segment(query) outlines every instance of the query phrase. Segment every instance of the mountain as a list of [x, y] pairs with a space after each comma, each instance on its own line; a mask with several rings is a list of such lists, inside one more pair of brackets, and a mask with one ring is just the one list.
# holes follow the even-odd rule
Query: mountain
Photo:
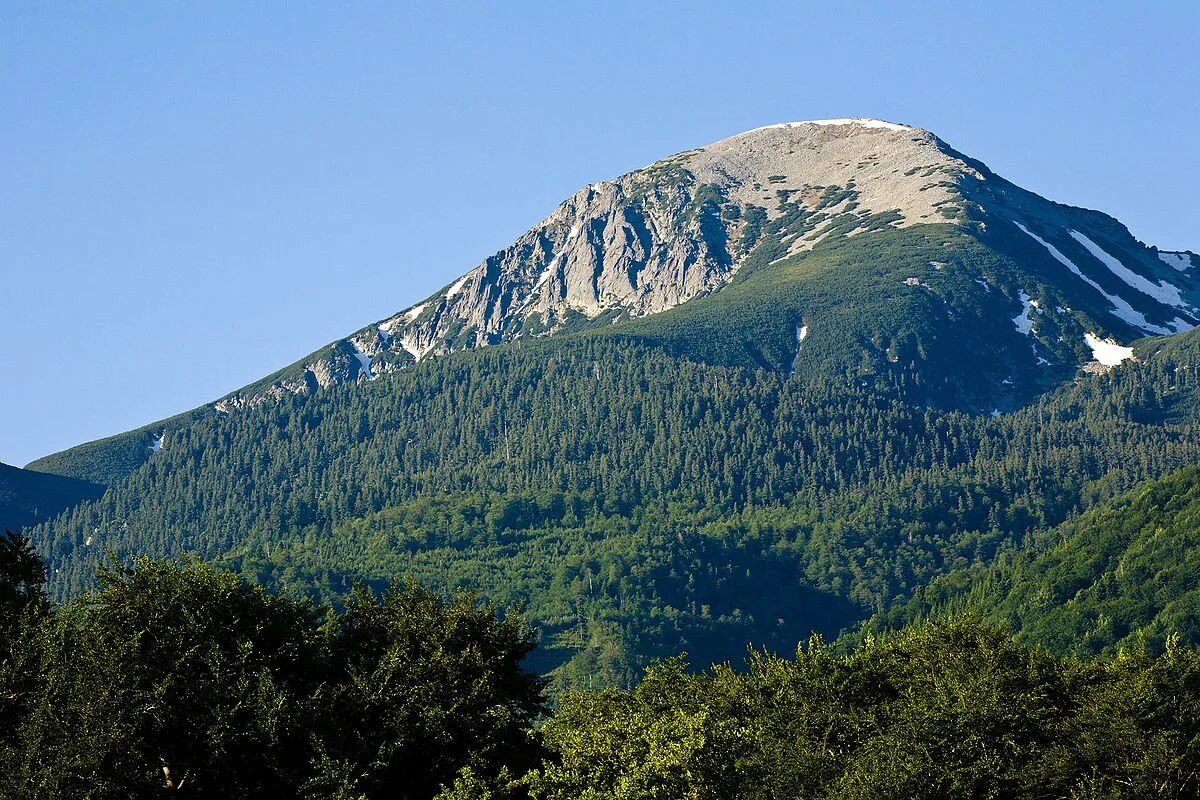
[[440, 589], [470, 588], [503, 605], [522, 605], [544, 633], [538, 664], [565, 684], [630, 683], [649, 659], [687, 649], [699, 664], [738, 656], [747, 641], [787, 651], [816, 628], [830, 636], [901, 607], [944, 576], [991, 567], [1026, 551], [1041, 533], [1200, 459], [1198, 283], [1194, 254], [1156, 252], [1102, 213], [1059, 205], [1015, 186], [923, 130], [873, 120], [832, 120], [761, 128], [580, 190], [524, 236], [422, 303], [361, 329], [277, 373], [192, 412], [39, 460], [28, 466], [106, 484], [107, 492], [31, 529], [53, 569], [52, 588], [61, 597], [85, 589], [102, 553], [200, 554], [272, 585], [334, 600], [356, 580], [376, 585], [409, 573]]
[[[705, 361], [830, 374], [857, 372], [892, 385], [906, 369], [923, 383], [914, 400], [973, 411], [1010, 410], [1074, 375], [1077, 367], [1103, 368], [1128, 356], [1127, 344], [1140, 337], [1180, 332], [1196, 325], [1200, 299], [1200, 255], [1147, 248], [1109, 216], [1050, 202], [1011, 184], [926, 131], [873, 119], [776, 124], [682, 153], [576, 192], [533, 229], [428, 299], [369, 326], [199, 410], [222, 412], [342, 383], [369, 381], [437, 354], [588, 329], [658, 341]], [[28, 466], [106, 482], [109, 466], [97, 471], [94, 456], [76, 453], [37, 460]], [[140, 463], [151, 443], [173, 427], [169, 420], [110, 443], [139, 456], [104, 457], [105, 462]]]
[[[1190, 253], [1159, 253], [1135, 240], [1123, 226], [1106, 215], [1054, 204], [1007, 182], [976, 161], [959, 154], [928, 131], [866, 118], [772, 125], [667, 158], [639, 170], [580, 189], [523, 236], [434, 295], [400, 313], [359, 330], [263, 382], [215, 403], [223, 411], [287, 392], [311, 391], [335, 383], [370, 379], [428, 357], [457, 350], [647, 317], [721, 290], [738, 277], [827, 246], [846, 245], [828, 268], [863, 272], [879, 257], [875, 249], [899, 230], [918, 231], [941, 222], [924, 264], [910, 259], [899, 281], [916, 297], [902, 300], [975, 335], [973, 345], [994, 350], [993, 336], [1024, 335], [1033, 362], [1058, 375], [1090, 360], [1111, 361], [1122, 356], [1109, 342], [1183, 331], [1197, 324], [1200, 287]], [[789, 308], [790, 356], [798, 350], [800, 331], [817, 336], [825, 324], [816, 306]], [[993, 270], [973, 261], [971, 250], [982, 245], [1001, 261]], [[903, 358], [904, 341], [887, 342], [888, 358]], [[850, 299], [838, 286], [828, 287], [839, 305]], [[982, 329], [974, 314], [1005, 323]], [[894, 282], [888, 294], [904, 296]], [[956, 357], [949, 351], [925, 357]]]
[[[1125, 345], [1138, 337], [1180, 332], [1194, 326], [1200, 313], [1200, 257], [1188, 252], [1160, 252], [1137, 241], [1120, 222], [1096, 212], [1059, 205], [1016, 187], [922, 129], [867, 118], [768, 125], [578, 190], [533, 229], [428, 299], [346, 337], [204, 408], [222, 412], [342, 383], [364, 381], [452, 351], [591, 328], [654, 339], [658, 335], [701, 359], [787, 370], [889, 373], [913, 362], [930, 382], [924, 401], [976, 411], [1007, 410], [1074, 374], [1078, 366], [1109, 366], [1128, 356]], [[28, 465], [104, 481], [110, 475], [59, 456]], [[132, 448], [144, 460], [146, 448], [171, 426], [170, 421], [143, 430]], [[722, 300], [667, 319], [655, 319], [662, 312], [709, 295]], [[729, 290], [763, 270], [772, 276], [738, 292]]]
[[15, 530], [53, 518], [63, 511], [84, 501], [98, 498], [103, 492], [103, 486], [72, 478], [52, 474], [21, 469], [0, 463], [0, 530]]

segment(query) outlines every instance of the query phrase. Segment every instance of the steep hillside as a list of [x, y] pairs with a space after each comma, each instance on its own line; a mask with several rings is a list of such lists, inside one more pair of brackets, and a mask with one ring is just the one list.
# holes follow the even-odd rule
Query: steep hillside
[[87, 500], [98, 498], [105, 487], [93, 483], [47, 473], [24, 470], [0, 463], [0, 530], [16, 530], [53, 518], [65, 510]]
[[944, 609], [970, 607], [1008, 625], [1027, 641], [1044, 644], [1056, 652], [1086, 655], [1112, 652], [1122, 646], [1141, 647], [1143, 642], [1160, 652], [1171, 634], [1188, 643], [1200, 640], [1200, 468], [1190, 467], [1163, 479], [1144, 484], [1122, 497], [1038, 536], [1041, 545], [1031, 553], [1020, 553], [994, 567], [950, 574], [923, 591], [892, 624], [914, 614], [940, 613]]
[[1171, 359], [1150, 356], [1067, 386], [1027, 409], [997, 418], [914, 407], [856, 381], [798, 381], [785, 373], [697, 363], [620, 338], [577, 336], [492, 348], [431, 361], [365, 386], [347, 386], [197, 421], [167, 438], [159, 452], [100, 498], [32, 531], [53, 562], [55, 590], [62, 596], [85, 587], [104, 550], [159, 555], [188, 552], [224, 561], [270, 584], [333, 598], [359, 578], [376, 583], [411, 573], [440, 588], [470, 587], [499, 602], [524, 604], [546, 635], [539, 658], [569, 682], [629, 680], [649, 658], [685, 649], [701, 660], [725, 660], [750, 640], [786, 650], [815, 628], [833, 634], [906, 597], [941, 574], [1019, 551], [1029, 536], [1138, 483], [1200, 461], [1200, 427], [1184, 410], [1195, 404], [1200, 376]]

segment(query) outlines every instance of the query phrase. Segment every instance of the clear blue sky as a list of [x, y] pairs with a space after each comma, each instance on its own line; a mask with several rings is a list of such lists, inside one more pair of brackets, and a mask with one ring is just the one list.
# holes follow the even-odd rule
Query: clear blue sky
[[3, 279], [0, 461], [20, 464], [48, 452], [143, 424], [216, 398], [356, 328], [402, 309], [500, 249], [582, 184], [623, 173], [668, 154], [773, 121], [873, 115], [925, 127], [1007, 177], [1053, 199], [1112, 212], [1148, 243], [1200, 251], [1200, 3], [1174, 2], [922, 3], [495, 3], [400, 7], [393, 3], [14, 2], [0, 7], [0, 267]]

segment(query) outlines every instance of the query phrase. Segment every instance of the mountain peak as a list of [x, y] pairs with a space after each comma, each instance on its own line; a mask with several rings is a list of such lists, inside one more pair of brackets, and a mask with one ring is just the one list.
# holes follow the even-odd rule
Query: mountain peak
[[[1200, 318], [1200, 287], [1190, 254], [1151, 252], [1116, 221], [1101, 214], [1056, 204], [1011, 184], [923, 129], [871, 117], [778, 122], [663, 158], [643, 168], [580, 188], [524, 235], [430, 297], [349, 336], [278, 375], [216, 404], [219, 410], [339, 383], [368, 380], [439, 354], [649, 316], [724, 289], [749, 264], [751, 271], [783, 263], [844, 239], [860, 249], [904, 228], [941, 225], [1019, 262], [1024, 276], [1010, 286], [976, 268], [965, 285], [971, 292], [1000, 287], [1003, 298], [989, 311], [1009, 321], [1019, 309], [1023, 317], [1014, 346], [1041, 367], [1050, 365], [1049, 351], [1070, 340], [1079, 350], [1078, 357], [1064, 349], [1058, 360], [1065, 371], [1087, 355], [1081, 324], [1095, 337], [1125, 343], [1142, 335], [1187, 330]], [[1090, 319], [1052, 325], [1029, 316], [1029, 308], [1091, 309]], [[945, 270], [951, 257], [940, 251], [928, 254], [919, 269]], [[930, 284], [913, 270], [899, 283], [928, 290]], [[1033, 346], [1028, 337], [1044, 329], [1047, 341]], [[963, 295], [938, 299], [947, 309]], [[861, 255], [846, 270], [867, 264]]]
[[887, 121], [875, 118], [863, 117], [855, 117], [853, 118], [843, 118], [775, 123], [750, 130], [738, 135], [744, 135], [764, 130], [810, 126], [832, 127], [837, 126], [855, 126], [864, 128], [883, 129], [897, 131], [920, 130], [907, 125]]

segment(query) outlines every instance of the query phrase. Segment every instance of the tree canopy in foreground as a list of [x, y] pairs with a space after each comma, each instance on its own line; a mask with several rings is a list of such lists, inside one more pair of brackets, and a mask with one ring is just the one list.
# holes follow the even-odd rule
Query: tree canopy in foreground
[[744, 666], [691, 671], [683, 657], [657, 663], [632, 690], [568, 691], [550, 708], [544, 681], [522, 666], [535, 641], [528, 624], [464, 595], [444, 599], [409, 581], [377, 595], [357, 590], [337, 611], [277, 595], [199, 561], [138, 561], [101, 570], [97, 590], [54, 608], [41, 596], [42, 568], [23, 537], [11, 534], [0, 541], [0, 796], [7, 798], [396, 798], [524, 800], [795, 798], [1187, 798], [1200, 796], [1200, 655], [1171, 640], [1158, 656], [1128, 646], [1110, 659], [1063, 658], [1019, 643], [998, 628], [964, 617], [929, 622], [846, 649], [814, 638], [788, 658], [752, 651]]

